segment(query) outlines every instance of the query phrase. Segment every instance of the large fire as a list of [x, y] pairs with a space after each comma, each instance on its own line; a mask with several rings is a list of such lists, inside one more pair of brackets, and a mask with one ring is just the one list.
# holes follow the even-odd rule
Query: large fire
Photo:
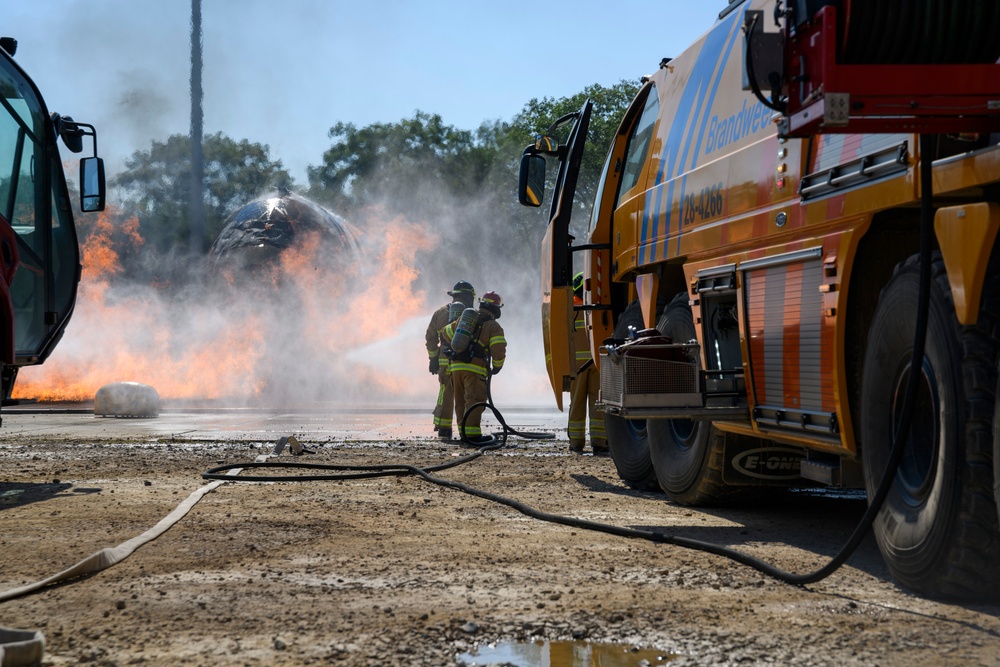
[[370, 227], [379, 231], [363, 238], [360, 258], [331, 270], [317, 236], [284, 250], [269, 276], [259, 277], [249, 286], [234, 278], [231, 287], [221, 280], [211, 288], [179, 290], [153, 285], [139, 285], [123, 280], [119, 247], [110, 239], [125, 237], [133, 250], [142, 243], [136, 218], [119, 224], [110, 210], [101, 215], [81, 244], [83, 269], [75, 314], [59, 346], [44, 365], [22, 369], [13, 396], [48, 401], [90, 401], [101, 386], [117, 381], [134, 381], [152, 385], [164, 399], [189, 399], [257, 403], [279, 399], [323, 401], [338, 398], [365, 400], [390, 394], [397, 398], [425, 397], [426, 389], [413, 380], [423, 368], [422, 338], [397, 341], [422, 362], [414, 367], [387, 367], [365, 351], [375, 344], [391, 344], [406, 321], [429, 312], [424, 293], [414, 289], [416, 252], [430, 248], [433, 241], [423, 226], [400, 219], [381, 219]]

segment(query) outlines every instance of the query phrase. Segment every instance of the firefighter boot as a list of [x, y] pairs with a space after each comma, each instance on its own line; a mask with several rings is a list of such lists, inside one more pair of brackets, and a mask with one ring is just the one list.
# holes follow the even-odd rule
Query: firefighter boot
[[438, 427], [439, 440], [452, 441], [452, 429], [449, 427]]
[[610, 453], [606, 438], [591, 438], [591, 445], [594, 456], [606, 456]]
[[582, 439], [571, 438], [569, 442], [569, 452], [577, 454], [582, 454], [584, 447], [584, 440]]
[[472, 447], [479, 447], [495, 443], [495, 439], [491, 436], [483, 435], [472, 435], [465, 438]]

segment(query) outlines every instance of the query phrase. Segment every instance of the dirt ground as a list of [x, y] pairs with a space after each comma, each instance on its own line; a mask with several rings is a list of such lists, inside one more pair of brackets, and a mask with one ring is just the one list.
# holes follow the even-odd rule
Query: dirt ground
[[[893, 584], [871, 538], [833, 577], [804, 588], [786, 585], [719, 556], [535, 520], [504, 506], [410, 476], [359, 480], [224, 484], [208, 494], [170, 530], [110, 569], [0, 604], [0, 626], [39, 630], [46, 636], [45, 665], [448, 665], [473, 664], [465, 654], [498, 642], [573, 640], [650, 648], [672, 656], [669, 665], [1000, 665], [1000, 607], [934, 601], [913, 596]], [[273, 442], [136, 437], [82, 441], [67, 437], [22, 435], [0, 439], [0, 591], [48, 577], [104, 547], [115, 546], [149, 529], [207, 481], [200, 474], [215, 465], [247, 462], [272, 450]], [[631, 490], [619, 481], [610, 458], [568, 455], [565, 441], [511, 441], [514, 445], [438, 474], [551, 512], [619, 526], [640, 527], [735, 547], [793, 571], [811, 571], [836, 552], [865, 507], [863, 497], [800, 492], [753, 505], [700, 511], [670, 505], [662, 495]], [[397, 441], [338, 439], [304, 443], [316, 453], [277, 460], [343, 465], [410, 464], [429, 466], [454, 460], [470, 451], [417, 436]]]

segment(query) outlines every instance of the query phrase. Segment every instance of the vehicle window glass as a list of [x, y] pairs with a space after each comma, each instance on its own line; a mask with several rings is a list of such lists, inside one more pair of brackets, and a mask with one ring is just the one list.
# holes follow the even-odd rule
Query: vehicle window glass
[[[75, 228], [72, 222], [72, 213], [69, 201], [58, 193], [54, 185], [53, 190], [51, 235], [52, 241], [52, 265], [54, 302], [51, 308], [62, 316], [67, 315], [75, 300], [77, 283], [75, 276], [79, 263], [78, 241]], [[62, 167], [51, 160], [53, 172], [52, 183], [58, 183], [58, 172]]]
[[658, 97], [655, 87], [651, 87], [642, 114], [633, 127], [629, 139], [621, 185], [619, 192], [625, 193], [637, 184], [648, 154], [655, 124], [658, 114]]
[[43, 232], [37, 229], [35, 212], [39, 205], [36, 200], [37, 192], [34, 184], [35, 174], [34, 142], [24, 141], [20, 170], [15, 175], [16, 184], [13, 209], [9, 220], [17, 236], [20, 259], [20, 266], [14, 277], [10, 290], [15, 312], [15, 343], [18, 354], [25, 353], [31, 354], [40, 344], [46, 333], [44, 322], [45, 301], [43, 297], [45, 281], [45, 252], [43, 242]]
[[45, 238], [46, 223], [37, 214], [49, 208], [46, 204], [52, 193], [39, 187], [43, 180], [54, 183], [51, 179], [43, 179], [43, 170], [50, 169], [44, 144], [46, 123], [50, 122], [33, 90], [9, 63], [1, 62], [0, 67], [0, 210], [10, 223], [17, 236], [20, 264], [9, 290], [15, 317], [15, 346], [18, 355], [36, 353], [49, 333], [44, 317], [46, 308], [45, 287], [47, 274]]
[[600, 209], [603, 193], [609, 170], [614, 147], [612, 146], [605, 161], [598, 184], [594, 201], [591, 213], [589, 228], [592, 233], [595, 228], [600, 214]]

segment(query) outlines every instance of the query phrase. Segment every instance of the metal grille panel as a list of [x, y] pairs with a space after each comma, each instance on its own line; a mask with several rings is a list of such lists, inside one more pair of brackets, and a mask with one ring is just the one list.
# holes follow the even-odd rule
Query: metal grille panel
[[602, 351], [601, 356], [601, 399], [604, 403], [620, 407], [700, 407], [702, 403], [697, 365], [693, 363], [623, 355], [613, 359]]

